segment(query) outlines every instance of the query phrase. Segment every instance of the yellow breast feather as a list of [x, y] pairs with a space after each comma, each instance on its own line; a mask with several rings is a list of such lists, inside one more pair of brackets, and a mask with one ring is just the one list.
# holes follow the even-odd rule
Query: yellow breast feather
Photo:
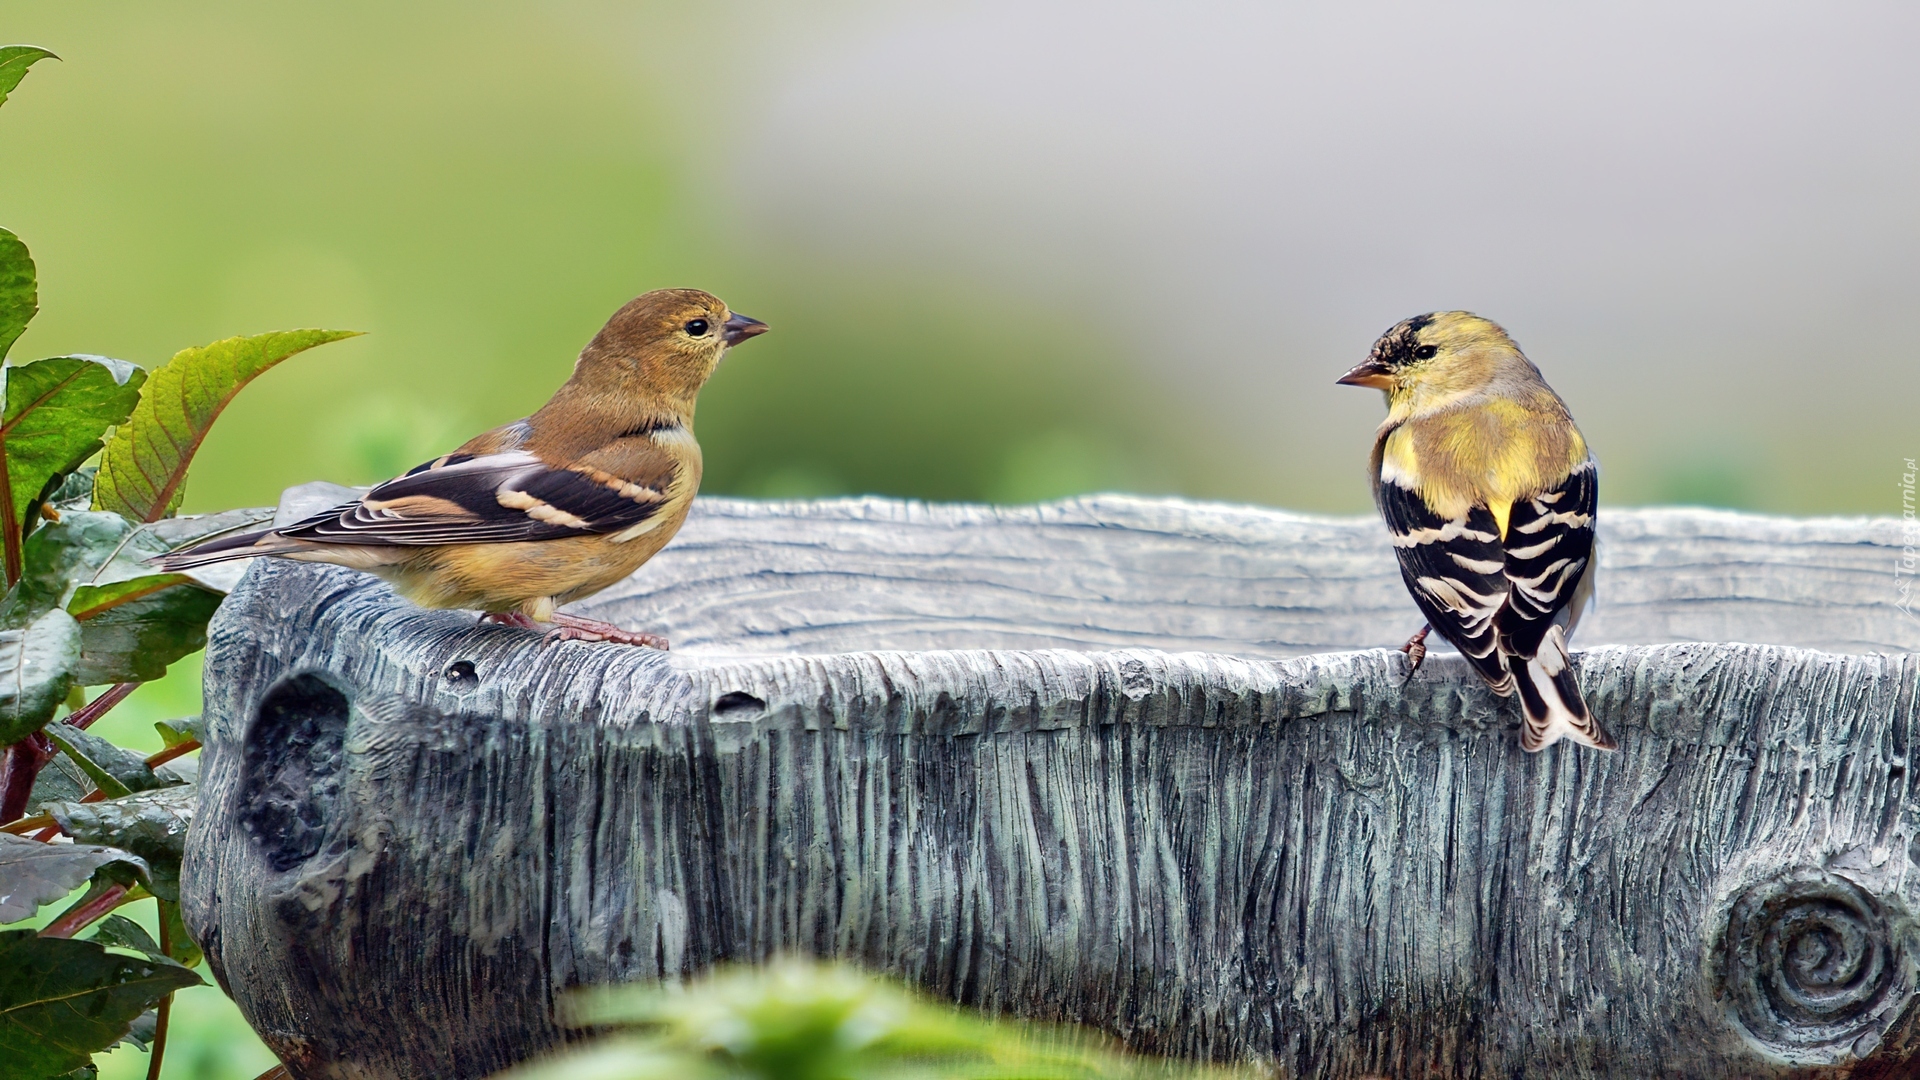
[[1415, 491], [1434, 513], [1446, 519], [1460, 518], [1476, 505], [1485, 505], [1493, 515], [1504, 538], [1513, 503], [1558, 486], [1588, 456], [1584, 441], [1572, 425], [1547, 417], [1517, 401], [1496, 399], [1411, 418], [1386, 434], [1381, 447], [1380, 481]]

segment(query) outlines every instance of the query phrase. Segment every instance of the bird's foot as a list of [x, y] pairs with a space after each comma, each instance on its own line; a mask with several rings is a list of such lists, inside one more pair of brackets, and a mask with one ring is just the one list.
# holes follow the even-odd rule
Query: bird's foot
[[668, 639], [661, 635], [624, 629], [609, 623], [574, 616], [555, 611], [550, 617], [553, 628], [547, 631], [549, 641], [574, 640], [593, 642], [609, 642], [665, 650], [669, 649]]
[[1410, 683], [1424, 661], [1427, 651], [1425, 641], [1432, 629], [1431, 625], [1427, 624], [1398, 650], [1408, 655], [1409, 667], [1406, 678], [1401, 682], [1403, 687]]
[[655, 634], [626, 630], [611, 624], [556, 612], [550, 616], [550, 623], [543, 625], [520, 611], [484, 613], [480, 621], [532, 630], [544, 634], [547, 643], [572, 640], [624, 644], [665, 650], [669, 648], [667, 637]]

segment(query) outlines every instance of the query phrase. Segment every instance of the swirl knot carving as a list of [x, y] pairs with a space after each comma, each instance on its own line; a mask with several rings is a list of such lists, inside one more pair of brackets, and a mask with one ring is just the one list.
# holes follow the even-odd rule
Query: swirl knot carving
[[1721, 945], [1720, 994], [1735, 1019], [1753, 1041], [1789, 1060], [1809, 1064], [1831, 1064], [1871, 1054], [1913, 993], [1912, 951], [1902, 919], [1859, 885], [1823, 871], [1805, 869], [1754, 884], [1736, 898], [1729, 909]]

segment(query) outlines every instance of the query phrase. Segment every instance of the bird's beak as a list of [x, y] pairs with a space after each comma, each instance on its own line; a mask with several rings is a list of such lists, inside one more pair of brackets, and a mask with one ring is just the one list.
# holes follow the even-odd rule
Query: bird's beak
[[723, 341], [730, 347], [769, 330], [768, 324], [734, 312], [723, 325]]
[[1386, 390], [1393, 386], [1393, 378], [1390, 370], [1374, 358], [1370, 357], [1337, 380], [1338, 384], [1368, 387]]

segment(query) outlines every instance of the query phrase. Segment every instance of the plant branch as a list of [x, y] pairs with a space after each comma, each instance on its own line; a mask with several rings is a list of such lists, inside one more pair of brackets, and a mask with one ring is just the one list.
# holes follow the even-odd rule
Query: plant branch
[[110, 601], [76, 611], [69, 611], [78, 622], [90, 619], [123, 605], [139, 600], [173, 586], [192, 581], [183, 575], [155, 575], [158, 580], [142, 588], [117, 595]]
[[38, 731], [0, 751], [0, 822], [10, 822], [21, 817], [25, 814], [35, 780], [40, 770], [53, 755], [49, 741]]
[[69, 938], [93, 922], [103, 917], [128, 900], [129, 886], [118, 883], [114, 884], [85, 899], [61, 915], [41, 931], [38, 936], [52, 938]]
[[22, 819], [0, 826], [0, 832], [21, 835], [50, 827], [57, 827], [52, 817], [45, 813]]
[[76, 728], [85, 729], [133, 692], [140, 684], [132, 682], [123, 682], [115, 684], [81, 709], [75, 711], [65, 722]]
[[162, 750], [146, 758], [145, 763], [151, 770], [200, 749], [201, 745], [199, 741], [190, 739], [184, 742]]
[[[159, 1080], [161, 1073], [170, 1017], [170, 1010], [173, 994], [169, 993], [158, 1002], [155, 1032], [150, 1051], [148, 1080]], [[163, 954], [173, 956], [169, 932], [169, 920], [164, 909], [158, 921], [159, 938], [158, 943]], [[156, 898], [156, 905], [163, 903]]]

